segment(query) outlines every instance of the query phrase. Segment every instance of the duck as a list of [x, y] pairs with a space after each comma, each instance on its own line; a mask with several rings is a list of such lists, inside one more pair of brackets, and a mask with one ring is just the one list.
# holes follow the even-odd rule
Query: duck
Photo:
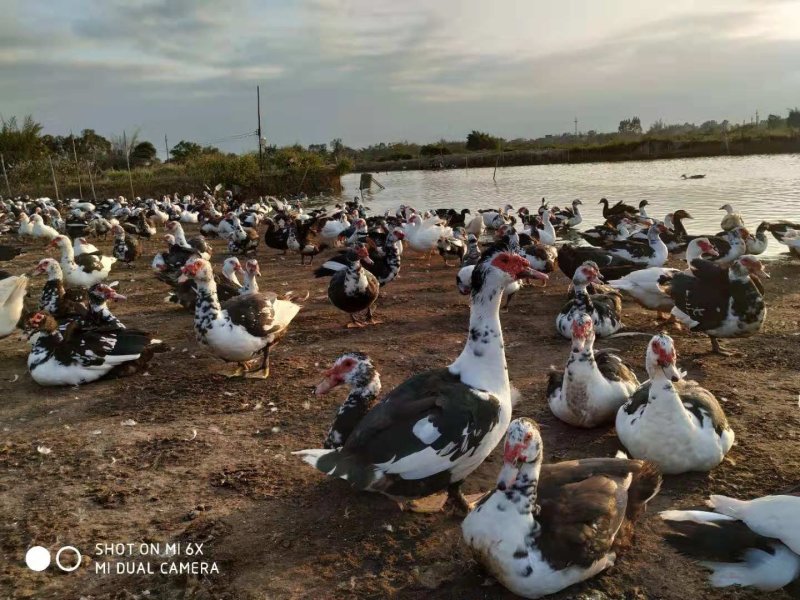
[[83, 254], [90, 254], [100, 256], [102, 256], [102, 252], [94, 245], [88, 242], [88, 240], [84, 237], [77, 237], [73, 239], [73, 249], [75, 256], [79, 256]]
[[763, 220], [758, 226], [754, 235], [746, 238], [746, 246], [745, 253], [752, 255], [759, 255], [764, 253], [768, 246], [768, 238], [766, 234], [769, 229], [769, 223]]
[[490, 229], [496, 229], [506, 223], [511, 212], [514, 208], [511, 204], [507, 204], [501, 209], [484, 209], [478, 210], [482, 219], [484, 227]]
[[244, 283], [238, 291], [238, 295], [242, 295], [259, 293], [259, 286], [256, 278], [261, 276], [261, 274], [259, 262], [254, 257], [246, 261], [243, 275]]
[[619, 219], [624, 217], [629, 218], [636, 218], [638, 211], [635, 207], [625, 204], [621, 201], [618, 201], [615, 205], [611, 206], [607, 198], [601, 198], [598, 204], [603, 205], [602, 213], [604, 218], [614, 220]]
[[[681, 271], [675, 268], [651, 267], [635, 271], [621, 278], [608, 281], [609, 286], [628, 295], [645, 308], [657, 311], [659, 318], [667, 319], [662, 313], [669, 313], [674, 306], [674, 302], [664, 287], [669, 280]], [[686, 260], [689, 266], [695, 260], [704, 256], [717, 256], [718, 252], [707, 238], [695, 238], [688, 244], [686, 252]]]
[[23, 212], [19, 215], [17, 234], [21, 237], [33, 237], [33, 224], [30, 219], [29, 215]]
[[[366, 262], [361, 266], [365, 268], [377, 278], [380, 287], [384, 287], [398, 276], [400, 270], [402, 257], [402, 240], [406, 237], [404, 232], [400, 227], [396, 227], [388, 233], [381, 248], [375, 247], [369, 247], [368, 254], [371, 264]], [[321, 267], [314, 271], [315, 277], [329, 276], [339, 271], [345, 270], [349, 264], [346, 250], [327, 260]]]
[[577, 227], [583, 220], [583, 218], [579, 207], [584, 203], [579, 199], [574, 199], [571, 204], [571, 208], [565, 208], [553, 213], [556, 220], [556, 227], [560, 229], [568, 229]]
[[575, 427], [592, 428], [615, 420], [618, 410], [636, 390], [640, 384], [634, 372], [619, 356], [608, 350], [594, 352], [595, 333], [592, 318], [585, 313], [572, 320], [572, 349], [564, 371], [558, 371], [551, 367], [547, 387], [547, 401], [552, 413], [560, 420]]
[[716, 588], [733, 586], [752, 587], [764, 592], [776, 591], [787, 586], [800, 577], [800, 496], [795, 493], [769, 495], [747, 500], [721, 495], [711, 495], [707, 503], [714, 512], [699, 510], [666, 510], [659, 514], [670, 530], [664, 534], [664, 540], [682, 554], [701, 561], [701, 565], [711, 571], [708, 582]]
[[17, 327], [23, 312], [24, 304], [24, 299], [27, 291], [28, 277], [23, 275], [18, 276], [10, 276], [0, 280], [0, 339], [4, 338], [12, 334]]
[[[374, 319], [372, 307], [378, 298], [380, 285], [376, 277], [362, 266], [362, 262], [367, 265], [372, 264], [366, 245], [361, 244], [352, 248], [348, 248], [343, 255], [346, 264], [344, 268], [336, 270], [331, 277], [328, 288], [328, 298], [335, 307], [349, 314], [352, 320], [345, 327], [362, 327], [368, 324], [380, 324]], [[323, 268], [315, 272], [315, 276], [320, 277], [328, 275], [329, 271]], [[356, 314], [366, 310], [366, 321], [357, 319]]]
[[619, 410], [616, 417], [616, 429], [619, 440], [632, 457], [654, 462], [664, 474], [678, 474], [693, 471], [708, 472], [720, 464], [733, 445], [735, 436], [719, 403], [712, 393], [694, 381], [685, 379], [686, 374], [677, 367], [677, 355], [672, 338], [662, 333], [653, 337], [648, 344], [645, 366], [650, 379], [639, 387]]
[[541, 218], [542, 228], [537, 227], [531, 230], [531, 235], [543, 245], [551, 246], [555, 245], [557, 237], [555, 229], [550, 219], [551, 213], [547, 211]]
[[339, 240], [341, 235], [346, 229], [350, 227], [350, 223], [345, 213], [341, 211], [339, 214], [332, 218], [325, 220], [319, 232], [318, 236], [321, 242], [331, 246], [335, 245]]
[[466, 250], [461, 260], [461, 267], [478, 264], [481, 256], [481, 250], [478, 241], [478, 237], [470, 232], [466, 239]]
[[707, 237], [718, 253], [718, 257], [712, 261], [724, 267], [730, 266], [733, 262], [746, 253], [747, 249], [747, 241], [752, 237], [747, 229], [743, 227], [737, 227], [721, 235]]
[[448, 261], [449, 257], [454, 257], [460, 264], [467, 250], [467, 246], [465, 238], [464, 228], [458, 227], [453, 230], [453, 237], [441, 237], [437, 243], [438, 252], [443, 259], [445, 266], [450, 266]]
[[166, 351], [163, 342], [142, 331], [124, 328], [111, 330], [106, 328], [96, 330], [82, 328], [78, 321], [72, 321], [62, 334], [55, 318], [47, 312], [39, 311], [28, 318], [26, 325], [31, 334], [30, 340], [31, 348], [27, 363], [32, 379], [41, 386], [81, 385], [109, 376], [126, 376], [142, 370], [151, 359], [154, 353]]
[[769, 222], [768, 227], [769, 231], [777, 241], [782, 243], [784, 235], [788, 232], [795, 230], [800, 231], [800, 223], [796, 223], [786, 220], [780, 220], [778, 221]]
[[438, 217], [430, 217], [423, 222], [419, 215], [415, 214], [410, 217], [408, 222], [403, 226], [406, 237], [406, 241], [411, 249], [419, 253], [429, 255], [437, 248], [437, 244], [440, 238], [445, 237], [452, 237], [453, 233], [451, 228], [442, 226], [439, 222]]
[[627, 240], [631, 237], [632, 232], [629, 228], [630, 223], [627, 218], [622, 218], [615, 224], [607, 222], [578, 233], [580, 237], [593, 246], [600, 247], [605, 247], [614, 242], [622, 242]]
[[725, 231], [729, 231], [738, 228], [744, 228], [744, 223], [740, 214], [735, 212], [731, 204], [722, 205], [719, 210], [725, 210], [726, 214], [721, 221], [721, 228]]
[[301, 459], [323, 473], [345, 479], [359, 490], [378, 492], [400, 501], [425, 497], [443, 491], [463, 511], [472, 507], [461, 491], [461, 484], [486, 458], [502, 438], [511, 418], [511, 387], [509, 382], [499, 313], [502, 289], [511, 281], [523, 278], [547, 278], [532, 270], [525, 259], [506, 251], [494, 250], [484, 254], [473, 275], [469, 332], [463, 352], [449, 367], [417, 373], [392, 390], [363, 417], [341, 449], [306, 449], [295, 452]]
[[[280, 299], [273, 293], [255, 293], [236, 296], [221, 305], [218, 297], [217, 286], [210, 263], [199, 257], [183, 266], [181, 271], [186, 278], [194, 280], [197, 286], [197, 300], [195, 308], [195, 330], [198, 341], [207, 346], [213, 354], [225, 361], [237, 363], [237, 367], [230, 377], [258, 377], [266, 379], [270, 372], [269, 358], [271, 348], [284, 337], [291, 323], [301, 309], [300, 305], [288, 299]], [[254, 374], [250, 368], [251, 363], [261, 361]]]
[[177, 221], [170, 221], [166, 224], [165, 228], [174, 238], [176, 246], [186, 249], [194, 249], [200, 257], [209, 261], [213, 250], [211, 246], [202, 235], [199, 235], [187, 240], [181, 223]]
[[115, 257], [99, 256], [91, 254], [74, 255], [73, 247], [68, 237], [64, 235], [59, 235], [50, 242], [51, 246], [59, 248], [61, 253], [60, 264], [63, 272], [65, 284], [69, 287], [83, 287], [87, 288], [106, 279], [110, 273], [112, 267], [117, 261]]
[[37, 213], [31, 217], [32, 228], [31, 233], [32, 237], [50, 242], [61, 234], [56, 229], [45, 224], [41, 215]]
[[602, 249], [582, 246], [576, 246], [567, 243], [559, 246], [557, 250], [557, 258], [556, 263], [565, 276], [572, 279], [577, 269], [588, 260], [598, 265], [601, 276], [606, 279], [614, 279], [622, 277], [642, 267], [636, 264], [613, 255]]
[[788, 246], [790, 253], [800, 257], [800, 230], [790, 230], [785, 230], [780, 239], [780, 243], [784, 245]]
[[538, 427], [532, 419], [522, 417], [514, 420], [508, 427], [503, 452], [503, 465], [498, 476], [496, 488], [484, 496], [462, 522], [462, 537], [476, 559], [508, 590], [525, 598], [538, 598], [555, 593], [594, 576], [615, 564], [621, 551], [630, 545], [636, 523], [661, 488], [661, 475], [651, 462], [618, 458], [591, 458], [543, 465], [544, 447]]
[[475, 236], [479, 239], [483, 234], [485, 230], [485, 227], [482, 214], [478, 214], [470, 220], [470, 221], [465, 227], [466, 232]]
[[680, 177], [685, 180], [688, 179], [702, 179], [706, 177], [706, 175], [704, 174], [698, 174], [688, 175], [684, 174]]
[[360, 352], [347, 352], [338, 357], [332, 366], [323, 373], [323, 379], [316, 387], [314, 393], [317, 398], [321, 397], [340, 385], [344, 384], [351, 388], [348, 396], [338, 409], [334, 419], [325, 437], [323, 449], [341, 449], [358, 424], [372, 407], [381, 390], [380, 376], [368, 355]]
[[661, 224], [655, 224], [649, 227], [647, 235], [647, 243], [643, 243], [629, 240], [613, 242], [607, 245], [606, 249], [612, 255], [635, 264], [645, 267], [661, 267], [667, 260], [670, 251], [659, 235], [667, 229]]
[[41, 259], [33, 271], [33, 276], [45, 274], [47, 279], [41, 293], [38, 305], [39, 310], [46, 311], [60, 321], [67, 319], [82, 318], [86, 316], [87, 310], [85, 303], [85, 289], [78, 294], [74, 293], [67, 294], [64, 286], [62, 270], [58, 262], [51, 258]]
[[141, 245], [138, 239], [129, 234], [119, 225], [114, 225], [111, 230], [114, 240], [112, 252], [116, 259], [130, 267], [132, 262], [141, 255]]
[[619, 331], [623, 326], [621, 319], [622, 309], [620, 296], [616, 292], [611, 294], [589, 294], [587, 287], [591, 284], [602, 284], [599, 267], [591, 261], [587, 261], [576, 270], [572, 280], [574, 291], [574, 298], [570, 299], [562, 308], [556, 318], [556, 328], [559, 334], [567, 339], [571, 339], [572, 333], [572, 322], [583, 314], [588, 314], [593, 320], [595, 335], [599, 337], [607, 337]]
[[[164, 302], [180, 304], [186, 310], [194, 312], [197, 299], [197, 286], [192, 279], [181, 280], [181, 267], [173, 268], [166, 267], [156, 272], [156, 278], [170, 286], [171, 290]], [[227, 257], [223, 263], [221, 271], [222, 277], [215, 276], [218, 298], [222, 303], [241, 294], [245, 288], [238, 280], [237, 274], [246, 275], [246, 272], [237, 257]], [[189, 259], [186, 263], [196, 260], [197, 256]]]
[[114, 315], [108, 306], [108, 301], [114, 302], [127, 300], [127, 297], [121, 294], [114, 288], [116, 282], [109, 285], [102, 283], [96, 284], [89, 289], [87, 295], [88, 311], [79, 319], [82, 329], [91, 328], [107, 330], [124, 329], [126, 328], [122, 321]]
[[743, 255], [727, 270], [715, 264], [701, 259], [693, 260], [691, 272], [684, 272], [675, 275], [663, 286], [675, 304], [670, 313], [689, 330], [704, 332], [709, 336], [712, 344], [712, 352], [730, 356], [730, 352], [720, 346], [718, 338], [746, 337], [757, 333], [763, 325], [767, 312], [760, 277], [770, 278], [757, 256]]

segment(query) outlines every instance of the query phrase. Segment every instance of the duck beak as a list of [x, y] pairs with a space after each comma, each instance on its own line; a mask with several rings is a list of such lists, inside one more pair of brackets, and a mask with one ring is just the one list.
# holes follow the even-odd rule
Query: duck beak
[[109, 299], [116, 301], [123, 301], [127, 300], [127, 296], [117, 293], [116, 291], [112, 291], [108, 296]]
[[541, 272], [531, 268], [526, 268], [519, 272], [516, 277], [517, 280], [524, 279], [537, 279], [547, 281], [549, 278], [547, 274]]
[[765, 270], [763, 266], [762, 266], [757, 270], [757, 275], [760, 277], [764, 277], [768, 279], [771, 278], [770, 274]]
[[322, 396], [328, 393], [332, 389], [336, 387], [342, 383], [342, 380], [336, 375], [332, 369], [323, 373], [325, 378], [317, 385], [314, 392], [315, 396]]
[[372, 259], [367, 256], [363, 257], [362, 256], [360, 260], [364, 263], [368, 265], [373, 265], [374, 263]]

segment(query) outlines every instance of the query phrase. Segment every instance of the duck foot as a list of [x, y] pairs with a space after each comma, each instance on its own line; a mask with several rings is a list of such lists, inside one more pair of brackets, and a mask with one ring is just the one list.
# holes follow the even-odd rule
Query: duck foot
[[724, 347], [722, 347], [717, 338], [711, 337], [712, 348], [711, 352], [722, 356], [747, 356], [741, 352], [735, 351], [731, 351]]
[[354, 319], [353, 320], [345, 325], [346, 328], [363, 328], [366, 324], [362, 322]]
[[245, 371], [244, 366], [240, 363], [238, 363], [236, 369], [232, 373], [226, 374], [226, 377], [231, 378], [237, 378], [245, 376]]
[[474, 500], [471, 501], [461, 490], [461, 482], [448, 486], [447, 495], [447, 503], [453, 505], [454, 511], [457, 515], [464, 517], [471, 511], [476, 500], [480, 498], [482, 494], [473, 495]]

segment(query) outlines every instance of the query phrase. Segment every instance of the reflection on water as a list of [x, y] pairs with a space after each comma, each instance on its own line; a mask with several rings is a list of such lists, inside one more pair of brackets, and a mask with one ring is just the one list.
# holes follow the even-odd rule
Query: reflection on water
[[[800, 222], [800, 154], [791, 154], [586, 164], [510, 167], [498, 169], [496, 182], [492, 180], [493, 168], [483, 169], [375, 173], [375, 178], [387, 188], [368, 197], [368, 204], [377, 215], [405, 203], [420, 209], [445, 207], [477, 209], [511, 204], [516, 208], [524, 205], [535, 210], [544, 196], [551, 205], [567, 206], [574, 198], [582, 198], [584, 219], [581, 229], [602, 223], [601, 207], [596, 202], [606, 196], [612, 203], [621, 200], [636, 205], [644, 198], [650, 203], [647, 209], [650, 216], [663, 219], [666, 213], [683, 208], [695, 218], [685, 223], [691, 234], [713, 234], [719, 231], [723, 213], [718, 207], [729, 202], [743, 217], [747, 226], [754, 231], [760, 221], [784, 219]], [[356, 195], [360, 174], [349, 174], [342, 179], [346, 195]], [[778, 254], [787, 250], [770, 237], [767, 254]], [[705, 179], [681, 180], [684, 174], [706, 174]]]

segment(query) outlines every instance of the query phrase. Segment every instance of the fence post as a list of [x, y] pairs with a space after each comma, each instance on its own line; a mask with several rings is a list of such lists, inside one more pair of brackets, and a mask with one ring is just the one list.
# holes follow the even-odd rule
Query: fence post
[[57, 201], [60, 201], [59, 193], [54, 169], [51, 158], [48, 154], [48, 160], [50, 165], [53, 182]]
[[75, 142], [75, 139], [71, 131], [70, 136], [72, 139], [73, 154], [76, 166], [76, 172], [79, 189], [79, 195], [81, 200], [83, 200], [81, 180], [80, 175], [78, 158], [77, 157]]
[[93, 179], [91, 169], [91, 164], [87, 161], [86, 160], [88, 174], [89, 176], [92, 193], [94, 202], [96, 203], [97, 201], [94, 184], [93, 183]]
[[6, 185], [9, 197], [13, 196], [12, 195], [12, 194], [8, 178], [4, 161], [4, 158], [2, 154], [0, 154], [0, 164], [2, 164], [3, 175], [5, 180]]

